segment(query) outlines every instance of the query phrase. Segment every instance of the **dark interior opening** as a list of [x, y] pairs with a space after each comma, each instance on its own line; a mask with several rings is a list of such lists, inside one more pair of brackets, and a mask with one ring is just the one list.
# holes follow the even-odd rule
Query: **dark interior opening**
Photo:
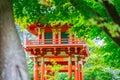
[[46, 32], [45, 35], [45, 43], [48, 44], [52, 44], [52, 32]]
[[68, 44], [68, 33], [64, 32], [61, 33], [61, 39], [62, 37], [61, 41], [62, 39], [61, 43], [64, 44]]

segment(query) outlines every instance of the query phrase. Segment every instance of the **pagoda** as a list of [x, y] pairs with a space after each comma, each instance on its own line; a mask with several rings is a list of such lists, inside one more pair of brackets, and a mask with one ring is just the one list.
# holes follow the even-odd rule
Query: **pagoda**
[[[60, 24], [53, 25], [49, 24], [44, 24], [39, 22], [32, 24], [27, 27], [27, 30], [33, 35], [37, 37], [37, 39], [28, 39], [26, 38], [24, 47], [27, 52], [31, 54], [31, 58], [34, 63], [34, 80], [50, 80], [46, 77], [45, 76], [46, 74], [49, 75], [51, 71], [51, 69], [46, 66], [52, 64], [51, 62], [53, 59], [56, 63], [61, 65], [65, 67], [58, 72], [68, 72], [68, 78], [70, 79], [72, 77], [72, 73], [74, 73], [74, 80], [83, 80], [83, 76], [82, 67], [86, 61], [85, 59], [89, 56], [89, 54], [85, 40], [86, 39], [80, 38], [76, 38], [75, 34], [67, 33], [69, 29], [70, 28], [74, 25], [72, 24], [67, 24], [69, 23], [62, 24], [58, 23]], [[55, 76], [55, 73], [54, 74]]]

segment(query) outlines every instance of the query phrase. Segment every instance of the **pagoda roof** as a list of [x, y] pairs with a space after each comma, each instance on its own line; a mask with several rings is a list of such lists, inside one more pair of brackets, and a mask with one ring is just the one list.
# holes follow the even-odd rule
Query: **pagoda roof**
[[44, 29], [51, 28], [61, 28], [59, 29], [64, 28], [69, 28], [73, 26], [73, 24], [69, 23], [71, 24], [67, 23], [62, 24], [64, 23], [53, 24], [55, 23], [47, 23], [45, 24], [40, 22], [36, 22], [36, 23], [31, 24], [27, 26], [27, 30], [31, 33], [37, 36], [38, 34], [38, 28]]

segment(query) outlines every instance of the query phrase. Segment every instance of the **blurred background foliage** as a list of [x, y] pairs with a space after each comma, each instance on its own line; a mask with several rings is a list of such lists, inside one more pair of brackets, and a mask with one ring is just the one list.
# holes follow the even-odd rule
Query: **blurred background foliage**
[[[120, 80], [120, 24], [116, 22], [113, 18], [117, 15], [119, 15], [120, 16], [120, 0], [47, 0], [47, 3], [44, 3], [43, 0], [29, 0], [31, 1], [25, 0], [12, 0], [13, 2], [14, 14], [15, 22], [21, 26], [21, 30], [24, 30], [26, 27], [28, 25], [39, 21], [46, 24], [46, 23], [55, 24], [61, 23], [61, 25], [67, 23], [72, 23], [73, 25], [70, 31], [72, 31], [72, 33], [76, 34], [77, 37], [81, 38], [81, 37], [86, 39], [87, 43], [89, 48], [90, 56], [87, 60], [86, 64], [84, 66], [84, 79], [87, 80]], [[112, 17], [109, 11], [109, 8], [106, 7], [105, 3], [109, 2], [108, 3], [110, 3], [107, 5], [111, 5], [117, 12], [113, 12], [113, 16]], [[28, 66], [31, 76], [33, 75], [32, 70], [33, 64], [28, 60]], [[120, 17], [119, 17], [115, 20], [118, 20], [119, 21]], [[60, 80], [64, 80], [66, 79], [62, 79]]]

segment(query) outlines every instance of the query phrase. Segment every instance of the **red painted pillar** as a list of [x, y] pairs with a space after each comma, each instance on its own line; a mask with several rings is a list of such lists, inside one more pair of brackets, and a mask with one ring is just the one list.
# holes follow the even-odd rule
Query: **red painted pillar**
[[41, 39], [42, 35], [41, 37], [41, 32], [40, 28], [36, 28], [38, 29], [38, 44], [41, 44]]
[[58, 32], [58, 44], [61, 44], [61, 39], [62, 41], [61, 36], [61, 29], [59, 29]]
[[42, 35], [40, 33], [38, 36], [38, 44], [41, 44], [42, 40], [41, 42]]
[[80, 79], [78, 80], [83, 80], [83, 74], [82, 70], [83, 62], [81, 61], [79, 61], [79, 73]]
[[70, 55], [68, 58], [68, 80], [70, 80], [72, 76], [72, 61], [71, 63], [72, 59]]
[[42, 55], [41, 60], [41, 80], [44, 80], [44, 57]]
[[39, 80], [39, 74], [38, 65], [36, 60], [36, 56], [34, 59], [34, 80]]
[[52, 29], [52, 43], [55, 44], [56, 40], [55, 39], [55, 34], [56, 36], [55, 31], [55, 29]]
[[73, 34], [72, 37], [72, 43], [75, 43], [74, 36]]
[[72, 35], [69, 35], [68, 40], [69, 44], [73, 43], [72, 42]]
[[56, 80], [54, 79], [55, 73], [56, 72], [52, 72], [53, 80]]
[[46, 3], [46, 0], [44, 0], [44, 3]]
[[78, 55], [75, 55], [75, 74], [74, 72], [75, 77], [74, 80], [79, 80], [79, 78], [78, 75], [79, 77], [78, 71], [79, 67], [77, 66], [79, 66], [78, 61]]
[[49, 79], [48, 75], [49, 77], [49, 71], [46, 71], [46, 80], [50, 80]]
[[55, 38], [56, 42], [57, 45], [59, 40], [58, 37], [58, 33], [57, 33]]
[[45, 36], [44, 30], [42, 30], [41, 35], [42, 39], [41, 37], [41, 43], [44, 44], [45, 42], [45, 38], [44, 34]]

